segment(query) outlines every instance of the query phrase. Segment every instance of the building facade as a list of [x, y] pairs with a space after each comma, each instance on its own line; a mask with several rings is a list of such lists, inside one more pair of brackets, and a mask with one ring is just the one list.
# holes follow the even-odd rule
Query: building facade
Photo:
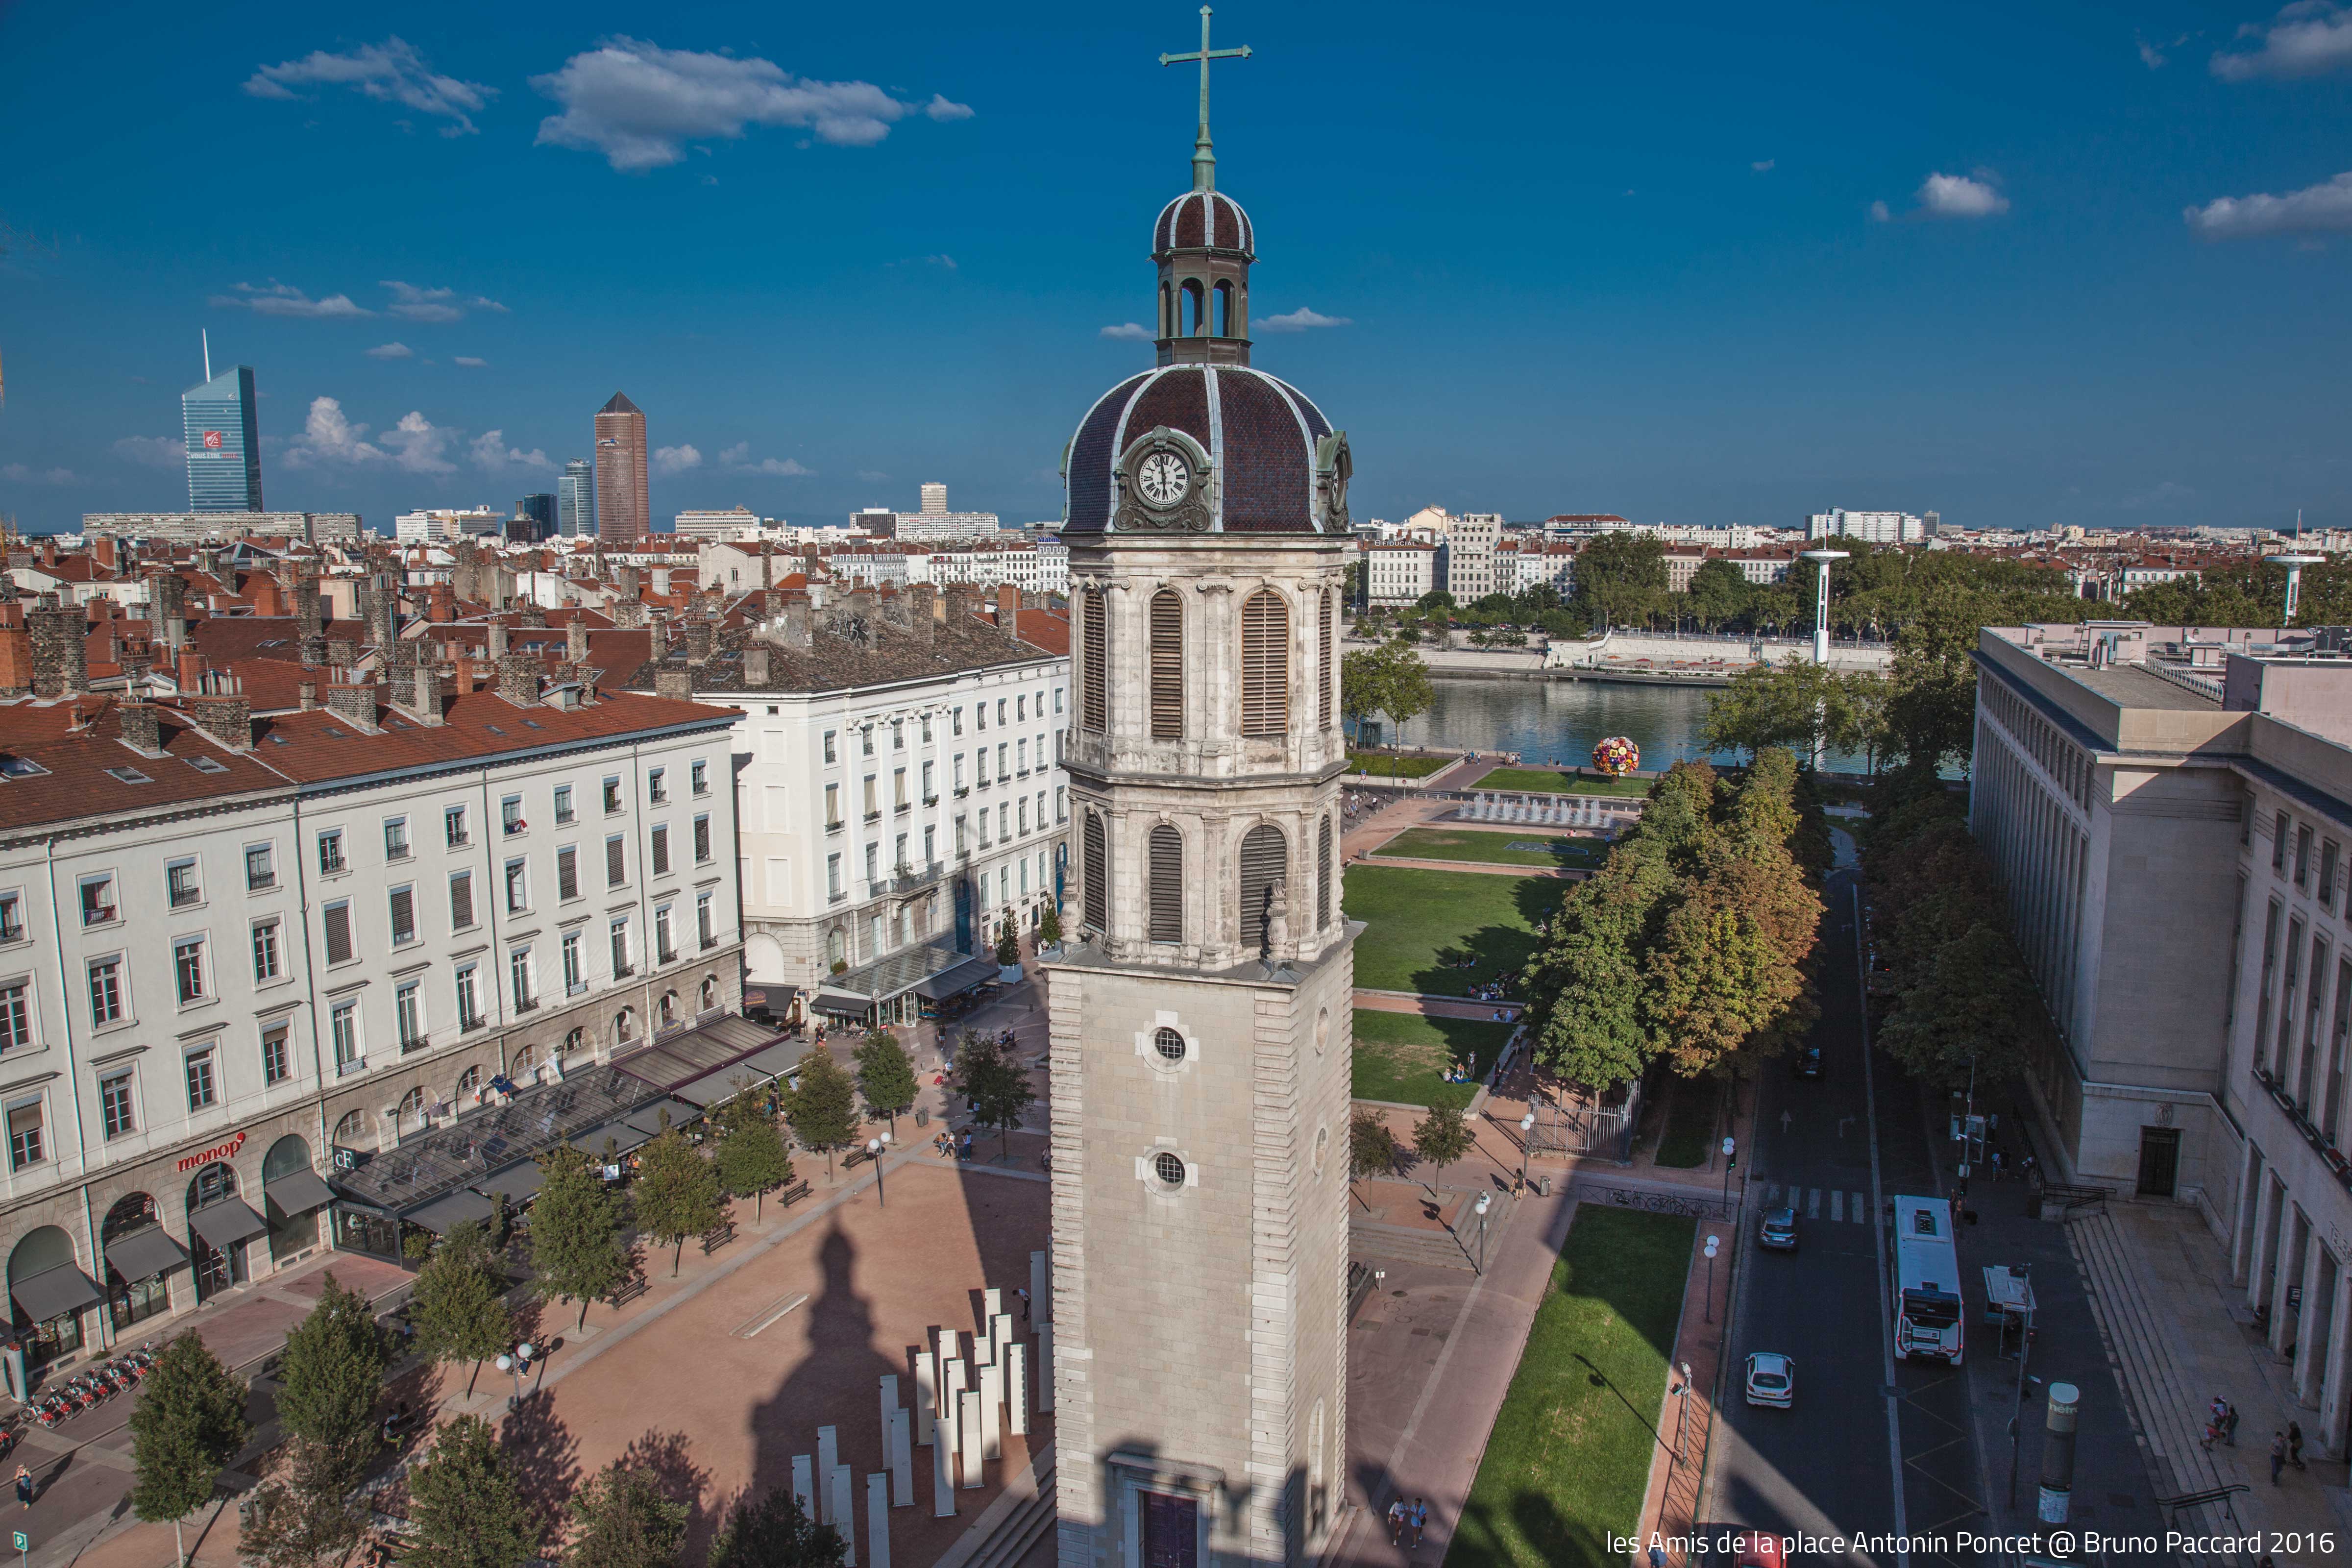
[[557, 487], [557, 531], [564, 538], [596, 537], [595, 479], [593, 465], [586, 459], [568, 460]]
[[1436, 546], [1418, 543], [1391, 543], [1368, 545], [1362, 554], [1367, 565], [1368, 602], [1379, 605], [1403, 606], [1412, 605], [1436, 587]]
[[334, 512], [218, 511], [168, 513], [84, 513], [82, 529], [86, 537], [104, 536], [164, 542], [195, 543], [247, 538], [280, 538], [316, 543], [357, 542], [365, 532], [361, 514]]
[[226, 371], [182, 395], [190, 512], [262, 512], [263, 509], [255, 375], [252, 367], [240, 365]]
[[607, 549], [636, 549], [651, 531], [647, 431], [645, 415], [625, 394], [616, 392], [594, 416], [595, 535]]
[[1890, 510], [1850, 510], [1835, 509], [1808, 516], [1806, 532], [1808, 539], [1853, 538], [1875, 544], [1900, 544], [1923, 543], [1933, 535], [1927, 521], [1920, 516]]

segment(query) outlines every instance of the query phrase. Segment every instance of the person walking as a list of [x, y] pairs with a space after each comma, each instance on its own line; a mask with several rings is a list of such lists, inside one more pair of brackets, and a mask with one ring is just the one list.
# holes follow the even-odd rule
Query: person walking
[[2280, 1486], [2280, 1478], [2287, 1459], [2287, 1445], [2284, 1432], [2274, 1432], [2274, 1438], [2270, 1452], [2270, 1468], [2272, 1484], [2275, 1487]]
[[1387, 1512], [1387, 1519], [1391, 1531], [1392, 1545], [1400, 1545], [1410, 1521], [1410, 1507], [1400, 1495], [1391, 1503]]
[[22, 1508], [28, 1511], [34, 1500], [35, 1486], [34, 1479], [28, 1468], [20, 1463], [15, 1476], [15, 1486], [16, 1493]]
[[1428, 1518], [1428, 1507], [1425, 1498], [1416, 1498], [1412, 1513], [1412, 1546], [1416, 1549], [1420, 1546]]
[[2225, 1446], [2235, 1447], [2235, 1432], [2239, 1425], [2240, 1415], [2234, 1405], [2223, 1402], [2222, 1434]]
[[2291, 1422], [2286, 1432], [2287, 1459], [2289, 1464], [2299, 1472], [2307, 1468], [2301, 1456], [2304, 1442], [2304, 1436], [2298, 1422]]

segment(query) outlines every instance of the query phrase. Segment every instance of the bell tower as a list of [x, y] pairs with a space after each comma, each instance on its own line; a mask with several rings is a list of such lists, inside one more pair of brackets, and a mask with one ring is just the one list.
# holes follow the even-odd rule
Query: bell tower
[[1248, 363], [1248, 270], [1255, 258], [1252, 226], [1237, 204], [1215, 191], [1215, 161], [1209, 124], [1210, 68], [1213, 60], [1249, 58], [1249, 47], [1213, 50], [1210, 39], [1211, 7], [1202, 6], [1202, 38], [1199, 51], [1160, 56], [1161, 66], [1197, 62], [1200, 68], [1199, 118], [1192, 163], [1193, 189], [1165, 206], [1154, 228], [1153, 258], [1158, 269], [1158, 363]]
[[[1073, 797], [1075, 940], [1045, 971], [1050, 1008], [1056, 1500], [1060, 1568], [1228, 1568], [1311, 1563], [1328, 1544], [1345, 1490], [1347, 1197], [1354, 927], [1340, 909], [1339, 783], [1347, 763], [1339, 704], [1339, 640], [1348, 563], [1346, 438], [1302, 392], [1248, 364], [1244, 294], [1255, 239], [1239, 205], [1213, 189], [1204, 91], [1192, 189], [1161, 211], [1153, 245], [1161, 289], [1233, 285], [1226, 331], [1163, 335], [1158, 364], [1105, 393], [1081, 420], [1066, 455], [1064, 537], [1071, 551], [1074, 686], [1066, 757]], [[1201, 63], [1247, 54], [1207, 47], [1205, 14]]]

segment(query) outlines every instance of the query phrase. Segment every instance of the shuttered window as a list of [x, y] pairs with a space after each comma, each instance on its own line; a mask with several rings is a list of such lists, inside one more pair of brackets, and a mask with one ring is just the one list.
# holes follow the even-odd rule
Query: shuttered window
[[1082, 722], [1086, 729], [1098, 733], [1107, 731], [1107, 635], [1104, 597], [1099, 590], [1089, 589], [1081, 596]]
[[1153, 595], [1150, 605], [1150, 732], [1153, 738], [1181, 738], [1183, 731], [1183, 642], [1181, 597], [1173, 590], [1164, 589]]
[[347, 901], [339, 901], [326, 905], [323, 910], [324, 941], [328, 963], [332, 964], [349, 961], [352, 955], [349, 905]]
[[1285, 879], [1286, 869], [1286, 844], [1279, 828], [1263, 824], [1250, 830], [1242, 842], [1240, 856], [1240, 936], [1244, 950], [1263, 952], [1267, 943], [1275, 884]]
[[1084, 837], [1084, 913], [1088, 927], [1097, 933], [1108, 926], [1108, 854], [1106, 827], [1099, 815], [1088, 812], [1086, 818]]
[[416, 934], [413, 889], [407, 886], [391, 889], [389, 896], [389, 920], [392, 942], [396, 946], [415, 940]]
[[1183, 844], [1181, 833], [1172, 826], [1162, 824], [1152, 828], [1150, 837], [1149, 939], [1156, 942], [1181, 943], [1183, 939]]
[[1318, 594], [1318, 727], [1328, 730], [1335, 725], [1335, 706], [1336, 645], [1334, 638], [1336, 594], [1327, 591]]
[[625, 872], [624, 841], [618, 835], [608, 837], [606, 843], [606, 864], [608, 887], [619, 887], [625, 881]]
[[1317, 931], [1328, 930], [1333, 922], [1332, 901], [1334, 827], [1332, 818], [1327, 816], [1320, 823], [1317, 868]]
[[1288, 645], [1289, 639], [1288, 605], [1273, 589], [1261, 589], [1244, 602], [1242, 633], [1242, 732], [1248, 736], [1282, 736], [1288, 726]]
[[463, 931], [472, 926], [475, 922], [471, 876], [469, 872], [457, 872], [451, 877], [449, 884], [450, 913], [451, 923], [453, 931]]

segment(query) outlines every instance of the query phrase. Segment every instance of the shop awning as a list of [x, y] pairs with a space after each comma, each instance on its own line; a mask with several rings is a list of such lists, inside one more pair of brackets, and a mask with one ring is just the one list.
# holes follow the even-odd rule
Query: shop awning
[[625, 1119], [617, 1119], [604, 1123], [571, 1140], [572, 1145], [594, 1160], [604, 1159], [607, 1142], [613, 1144], [615, 1157], [627, 1154], [646, 1142], [651, 1135], [636, 1129]]
[[789, 984], [746, 984], [743, 989], [743, 1005], [746, 1009], [763, 1008], [772, 1016], [781, 1016], [787, 1013], [799, 993], [799, 987]]
[[816, 1011], [829, 1014], [862, 1017], [873, 1007], [873, 999], [867, 996], [829, 989], [820, 989], [814, 997], [813, 1005]]
[[544, 1171], [535, 1160], [511, 1165], [493, 1174], [478, 1184], [482, 1191], [519, 1203], [535, 1194], [542, 1184]]
[[919, 996], [930, 1001], [939, 1001], [960, 994], [984, 982], [996, 978], [998, 967], [992, 960], [972, 958], [964, 960], [940, 972], [925, 977], [916, 983], [913, 989]]
[[636, 1130], [647, 1142], [663, 1131], [662, 1117], [666, 1111], [670, 1128], [677, 1128], [700, 1118], [701, 1107], [681, 1099], [672, 1097], [638, 1109], [622, 1120]]
[[226, 1252], [231, 1246], [267, 1234], [268, 1225], [251, 1207], [236, 1197], [225, 1197], [190, 1214], [190, 1223], [194, 1229], [215, 1249]]
[[461, 1189], [435, 1199], [404, 1215], [403, 1218], [437, 1235], [445, 1235], [459, 1224], [490, 1220], [499, 1211], [495, 1201], [471, 1190]]
[[673, 1091], [676, 1098], [704, 1109], [728, 1100], [747, 1088], [758, 1087], [786, 1076], [812, 1047], [801, 1042], [781, 1041], [750, 1057], [680, 1086]]
[[66, 1264], [12, 1283], [11, 1293], [16, 1302], [32, 1322], [39, 1323], [100, 1302], [102, 1298], [87, 1276], [74, 1264]]
[[186, 1264], [187, 1254], [178, 1242], [158, 1226], [151, 1225], [116, 1238], [105, 1246], [105, 1263], [109, 1269], [126, 1282], [150, 1279]]
[[290, 1217], [310, 1212], [333, 1202], [334, 1194], [322, 1179], [307, 1166], [267, 1184], [264, 1188], [266, 1202], [282, 1216]]
[[875, 1003], [887, 1002], [919, 986], [926, 979], [942, 975], [971, 961], [970, 956], [939, 942], [907, 948], [832, 977], [820, 990], [814, 1005], [821, 1010], [862, 1015]]

